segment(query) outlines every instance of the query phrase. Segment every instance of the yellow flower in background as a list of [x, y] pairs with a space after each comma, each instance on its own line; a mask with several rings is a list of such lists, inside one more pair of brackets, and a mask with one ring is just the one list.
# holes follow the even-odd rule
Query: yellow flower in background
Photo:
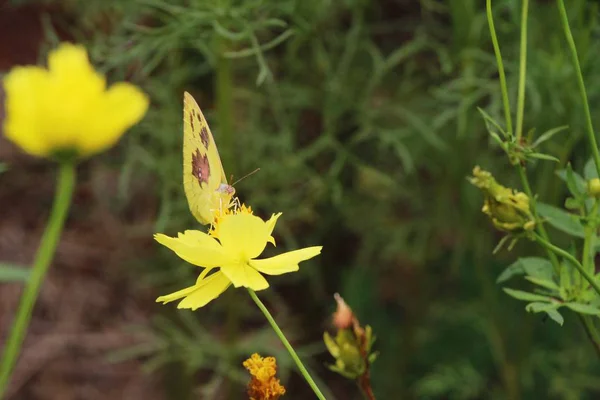
[[3, 82], [6, 96], [4, 130], [6, 137], [31, 155], [48, 157], [60, 154], [73, 154], [79, 157], [85, 157], [104, 150], [114, 145], [128, 128], [140, 121], [146, 112], [149, 104], [148, 97], [136, 87], [127, 83], [116, 83], [107, 89], [105, 78], [94, 70], [88, 59], [85, 47], [64, 43], [48, 54], [48, 69], [36, 66], [22, 66], [13, 68], [4, 78]]
[[[322, 246], [316, 246], [288, 252], [267, 259], [255, 259], [263, 252], [268, 242], [275, 244], [271, 234], [281, 213], [274, 215], [267, 221], [246, 212], [239, 212], [235, 214], [224, 215], [217, 220], [217, 225], [210, 235], [200, 231], [190, 230], [180, 233], [176, 238], [157, 233], [154, 239], [172, 250], [182, 259], [204, 269], [194, 285], [171, 294], [157, 298], [157, 302], [165, 303], [184, 298], [177, 307], [196, 309], [203, 306], [220, 295], [232, 284], [236, 287], [245, 287], [256, 291], [268, 288], [269, 284], [261, 273], [268, 275], [277, 275], [297, 271], [299, 262], [309, 259], [321, 253]], [[249, 210], [243, 207], [239, 208]]]
[[261, 357], [255, 352], [250, 358], [243, 362], [243, 366], [249, 371], [252, 376], [251, 380], [248, 384], [248, 395], [251, 400], [276, 400], [285, 393], [285, 387], [281, 385], [279, 379], [275, 378], [277, 370], [276, 361], [275, 357]]

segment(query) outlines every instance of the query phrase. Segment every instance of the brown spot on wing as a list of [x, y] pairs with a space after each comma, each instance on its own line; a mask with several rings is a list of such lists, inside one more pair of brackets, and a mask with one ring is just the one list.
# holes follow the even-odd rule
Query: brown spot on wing
[[190, 115], [190, 124], [193, 132], [194, 129], [194, 126], [193, 119], [192, 115]]
[[200, 151], [197, 149], [195, 153], [192, 156], [192, 172], [193, 176], [197, 179], [200, 185], [203, 183], [207, 183], [210, 176], [210, 166], [208, 158], [206, 154], [203, 156], [200, 155]]
[[205, 148], [208, 150], [209, 142], [209, 135], [206, 126], [203, 126], [200, 133], [200, 138]]

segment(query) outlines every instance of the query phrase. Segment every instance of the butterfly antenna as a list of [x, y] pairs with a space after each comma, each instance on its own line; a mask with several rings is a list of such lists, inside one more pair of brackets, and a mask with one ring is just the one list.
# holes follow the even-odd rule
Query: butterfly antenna
[[233, 183], [232, 182], [231, 186], [234, 186], [241, 181], [246, 178], [256, 173], [261, 169], [259, 168], [258, 168], [253, 171], [249, 173], [237, 180]]

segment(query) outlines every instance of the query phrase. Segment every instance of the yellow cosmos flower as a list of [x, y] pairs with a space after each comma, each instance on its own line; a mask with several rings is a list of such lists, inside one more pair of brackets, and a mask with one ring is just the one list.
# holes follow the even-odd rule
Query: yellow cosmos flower
[[316, 246], [288, 252], [266, 259], [256, 259], [264, 250], [268, 242], [275, 244], [271, 234], [281, 213], [274, 215], [267, 221], [247, 213], [236, 213], [219, 217], [217, 228], [213, 231], [213, 235], [218, 232], [217, 237], [195, 230], [189, 230], [179, 234], [177, 238], [156, 234], [155, 239], [175, 252], [179, 257], [192, 264], [204, 268], [194, 285], [171, 294], [157, 298], [157, 302], [165, 303], [182, 299], [177, 308], [187, 308], [196, 309], [205, 305], [223, 292], [232, 284], [236, 287], [245, 287], [256, 291], [268, 288], [269, 284], [261, 273], [268, 275], [277, 275], [297, 271], [299, 262], [309, 259], [321, 253], [322, 246]]
[[48, 157], [63, 154], [85, 157], [104, 150], [114, 145], [126, 130], [141, 120], [147, 110], [149, 102], [148, 97], [136, 87], [127, 83], [116, 83], [107, 89], [105, 78], [94, 70], [88, 59], [85, 47], [64, 43], [48, 55], [48, 68], [33, 66], [14, 67], [4, 78], [4, 87], [6, 95], [6, 118], [4, 122], [5, 136], [31, 155]]
[[281, 385], [279, 379], [275, 378], [277, 370], [276, 361], [275, 357], [268, 357], [262, 358], [259, 354], [255, 353], [250, 358], [243, 362], [243, 366], [247, 369], [252, 376], [251, 380], [248, 384], [248, 395], [251, 400], [277, 400], [286, 392], [285, 387]]

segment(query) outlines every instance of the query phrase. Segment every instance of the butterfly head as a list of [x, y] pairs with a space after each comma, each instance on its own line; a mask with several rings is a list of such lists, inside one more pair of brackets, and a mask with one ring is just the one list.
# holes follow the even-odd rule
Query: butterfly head
[[221, 183], [218, 189], [217, 188], [217, 192], [224, 194], [226, 194], [232, 196], [235, 194], [235, 188], [229, 184]]

